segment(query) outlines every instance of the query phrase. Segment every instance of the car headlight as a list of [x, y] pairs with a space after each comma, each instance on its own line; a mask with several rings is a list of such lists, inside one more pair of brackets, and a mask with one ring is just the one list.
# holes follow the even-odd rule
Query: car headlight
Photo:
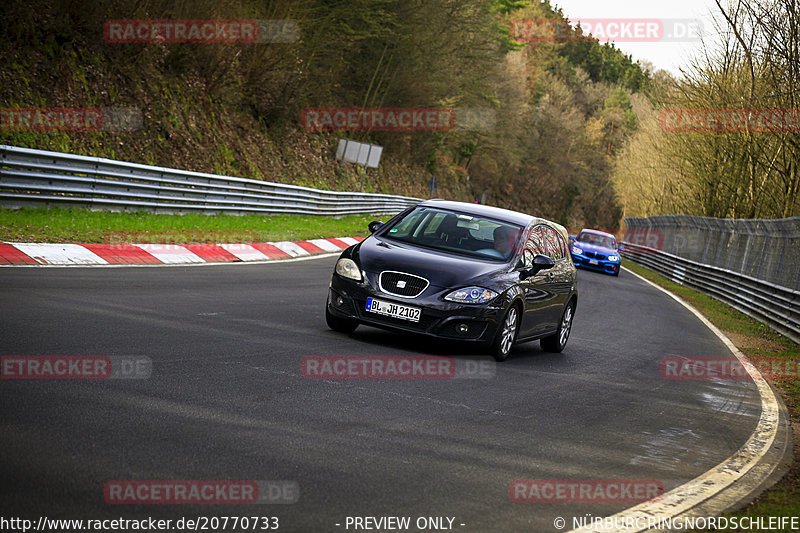
[[357, 264], [352, 259], [346, 258], [340, 258], [335, 267], [335, 272], [339, 275], [343, 277], [357, 281], [361, 281], [362, 277]]
[[579, 255], [583, 254], [583, 250], [575, 246], [574, 245], [571, 249], [572, 253], [578, 255]]
[[620, 259], [618, 255], [610, 255], [609, 257], [608, 255], [608, 260], [614, 262], [618, 261]]
[[446, 300], [459, 303], [474, 304], [486, 303], [497, 297], [498, 293], [481, 287], [467, 287], [456, 290], [443, 297]]

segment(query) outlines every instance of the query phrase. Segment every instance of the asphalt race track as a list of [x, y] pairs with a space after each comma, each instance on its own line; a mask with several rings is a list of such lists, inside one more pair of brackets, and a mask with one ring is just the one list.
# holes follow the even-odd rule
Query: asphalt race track
[[[665, 492], [699, 475], [734, 453], [754, 431], [761, 403], [751, 381], [679, 381], [662, 379], [658, 362], [665, 356], [732, 357], [722, 342], [680, 304], [624, 271], [618, 278], [580, 270], [579, 302], [572, 335], [564, 354], [544, 354], [537, 343], [521, 344], [491, 379], [375, 380], [318, 380], [301, 376], [301, 358], [310, 355], [404, 355], [477, 356], [480, 350], [363, 327], [350, 336], [330, 332], [323, 317], [326, 292], [334, 257], [306, 261], [226, 266], [131, 268], [0, 268], [0, 355], [78, 355], [147, 356], [154, 362], [149, 380], [3, 380], [0, 384], [2, 516], [94, 519], [126, 517], [278, 516], [281, 531], [344, 531], [347, 516], [453, 517], [455, 531], [554, 531], [553, 518], [582, 516], [611, 514], [631, 505], [616, 503], [514, 503], [509, 498], [509, 482], [519, 479], [644, 479], [661, 481]], [[299, 502], [286, 505], [110, 505], [104, 500], [103, 487], [110, 480], [293, 480], [300, 486]]]

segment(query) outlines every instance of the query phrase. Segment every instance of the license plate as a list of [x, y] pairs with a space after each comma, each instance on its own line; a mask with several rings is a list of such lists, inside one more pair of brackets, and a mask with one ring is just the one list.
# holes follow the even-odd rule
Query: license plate
[[600, 263], [596, 260], [590, 259], [589, 262], [590, 265], [597, 265]]
[[412, 307], [378, 300], [368, 297], [366, 305], [366, 310], [370, 312], [414, 322], [418, 322], [420, 318], [421, 312], [421, 308]]

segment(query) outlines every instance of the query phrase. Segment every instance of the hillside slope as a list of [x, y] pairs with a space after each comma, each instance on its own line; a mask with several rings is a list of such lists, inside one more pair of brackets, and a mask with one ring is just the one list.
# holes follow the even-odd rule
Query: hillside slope
[[[228, 0], [212, 3], [121, 0], [99, 1], [91, 11], [79, 2], [13, 1], [0, 14], [0, 107], [5, 108], [0, 143], [113, 158], [179, 168], [339, 190], [358, 190], [362, 179], [357, 168], [335, 162], [337, 139], [344, 137], [385, 146], [380, 168], [368, 170], [364, 190], [427, 197], [430, 177], [437, 176], [437, 197], [468, 201], [479, 200], [552, 218], [572, 227], [587, 224], [616, 228], [620, 212], [609, 178], [617, 147], [635, 127], [628, 96], [644, 87], [648, 78], [637, 65], [613, 47], [591, 40], [578, 43], [527, 43], [514, 41], [514, 21], [531, 16], [563, 18], [547, 1], [473, 0], [276, 1]], [[283, 20], [298, 25], [297, 38], [289, 43], [121, 43], [104, 36], [104, 23], [125, 20]], [[487, 126], [428, 131], [307, 131], [301, 124], [303, 108], [334, 107], [395, 107], [472, 109], [490, 118]], [[8, 123], [14, 108], [78, 108], [134, 108], [141, 116], [141, 125], [130, 131], [25, 131]]]

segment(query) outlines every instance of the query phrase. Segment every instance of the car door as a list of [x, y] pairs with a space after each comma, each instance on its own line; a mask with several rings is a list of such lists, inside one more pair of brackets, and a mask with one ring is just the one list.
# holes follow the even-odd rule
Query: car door
[[[552, 318], [553, 309], [557, 295], [553, 290], [550, 270], [544, 270], [520, 282], [520, 286], [524, 295], [525, 307], [520, 328], [519, 337], [523, 338], [540, 335], [551, 330], [555, 319]], [[546, 255], [545, 235], [546, 225], [540, 224], [533, 227], [528, 236], [522, 255], [522, 268], [526, 269], [532, 266], [534, 256], [539, 254]]]
[[544, 314], [548, 330], [553, 331], [557, 329], [564, 308], [570, 295], [573, 284], [571, 260], [567, 250], [567, 245], [560, 233], [554, 228], [548, 225], [543, 229], [545, 254], [554, 260], [555, 266], [546, 272], [545, 284], [549, 293], [553, 296]]

